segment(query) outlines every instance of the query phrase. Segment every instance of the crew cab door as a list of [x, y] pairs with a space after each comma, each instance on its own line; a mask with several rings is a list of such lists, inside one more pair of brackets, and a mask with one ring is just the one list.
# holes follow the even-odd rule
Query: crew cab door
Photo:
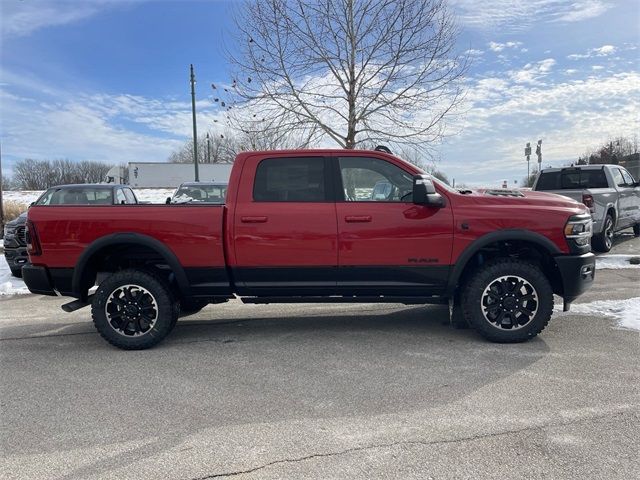
[[233, 220], [232, 232], [235, 256], [232, 270], [240, 295], [291, 295], [320, 295], [333, 294], [336, 288], [337, 250], [337, 223], [329, 158], [321, 156], [301, 156], [279, 157], [252, 156], [247, 159], [243, 168]]
[[359, 157], [345, 156], [333, 159], [338, 185], [336, 209], [338, 224], [339, 264], [338, 275], [338, 289], [345, 294], [368, 295], [429, 295], [443, 293], [448, 278], [453, 239], [453, 218], [450, 204], [446, 200], [443, 208], [412, 204], [413, 175], [388, 159], [363, 156]]
[[640, 187], [636, 186], [635, 180], [629, 172], [620, 166], [619, 170], [620, 176], [614, 175], [614, 179], [618, 182], [617, 186], [619, 193], [619, 201], [621, 226], [631, 226], [640, 221]]

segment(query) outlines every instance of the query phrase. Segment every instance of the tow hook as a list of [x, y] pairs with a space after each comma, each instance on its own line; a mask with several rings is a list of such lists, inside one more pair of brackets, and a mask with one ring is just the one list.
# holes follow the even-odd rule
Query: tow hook
[[78, 310], [87, 306], [91, 303], [93, 294], [88, 296], [85, 300], [81, 299], [77, 299], [61, 306], [62, 310], [68, 313]]

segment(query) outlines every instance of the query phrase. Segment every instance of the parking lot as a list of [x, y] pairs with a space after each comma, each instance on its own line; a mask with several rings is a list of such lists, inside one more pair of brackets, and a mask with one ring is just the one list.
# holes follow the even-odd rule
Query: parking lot
[[[531, 342], [514, 345], [489, 344], [470, 330], [455, 330], [446, 325], [447, 309], [439, 306], [365, 305], [243, 305], [237, 302], [210, 306], [198, 314], [181, 320], [170, 337], [157, 349], [125, 353], [106, 344], [93, 329], [88, 308], [67, 315], [58, 308], [65, 299], [26, 295], [0, 299], [2, 478], [170, 478], [175, 479], [248, 478], [633, 478], [640, 468], [640, 333], [617, 328], [615, 318], [577, 313], [556, 314], [547, 329]], [[640, 269], [598, 270], [595, 286], [577, 302], [584, 304], [602, 300], [622, 300], [640, 296]], [[612, 253], [640, 253], [640, 238], [621, 236]]]

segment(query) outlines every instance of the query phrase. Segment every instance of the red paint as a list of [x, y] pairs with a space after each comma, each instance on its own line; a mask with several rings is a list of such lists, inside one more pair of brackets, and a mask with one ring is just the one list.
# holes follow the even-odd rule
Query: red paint
[[[295, 156], [366, 156], [378, 158], [394, 163], [411, 174], [421, 173], [416, 167], [383, 152], [334, 150], [252, 152], [239, 154], [231, 173], [226, 206], [187, 205], [52, 206], [31, 207], [28, 219], [36, 225], [42, 250], [42, 255], [32, 257], [33, 264], [51, 267], [73, 267], [84, 249], [94, 241], [106, 235], [121, 232], [135, 232], [153, 237], [166, 245], [185, 267], [260, 266], [411, 265], [410, 258], [427, 259], [429, 264], [442, 265], [454, 264], [463, 250], [484, 234], [503, 229], [524, 229], [544, 235], [567, 254], [569, 249], [563, 235], [563, 228], [570, 215], [589, 212], [584, 205], [556, 195], [528, 191], [523, 198], [489, 196], [482, 193], [462, 195], [437, 186], [439, 193], [445, 197], [445, 207], [441, 209], [405, 203], [360, 202], [316, 203], [254, 202], [252, 196], [256, 165], [264, 158]], [[465, 222], [469, 229], [461, 228]]]

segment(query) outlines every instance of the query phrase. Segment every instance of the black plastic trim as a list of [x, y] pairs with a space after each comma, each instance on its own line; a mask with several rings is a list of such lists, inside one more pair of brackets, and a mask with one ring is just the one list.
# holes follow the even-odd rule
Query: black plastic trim
[[595, 277], [595, 265], [596, 261], [594, 253], [587, 253], [582, 255], [561, 255], [555, 257], [555, 261], [562, 280], [562, 286], [563, 288], [562, 295], [566, 303], [570, 303], [577, 298], [589, 288], [593, 282]]
[[175, 277], [180, 293], [184, 296], [190, 296], [191, 293], [187, 276], [182, 266], [174, 253], [160, 241], [149, 236], [137, 233], [116, 233], [99, 238], [89, 245], [80, 256], [73, 272], [72, 289], [72, 296], [79, 298], [85, 297], [87, 292], [83, 290], [82, 285], [88, 282], [90, 273], [87, 268], [93, 256], [104, 248], [119, 244], [134, 244], [149, 247], [158, 253], [170, 267]]
[[456, 260], [450, 275], [446, 291], [448, 295], [453, 295], [462, 274], [468, 263], [477, 252], [486, 246], [494, 242], [515, 240], [532, 242], [542, 247], [552, 255], [557, 255], [562, 253], [558, 246], [546, 237], [540, 234], [526, 230], [518, 229], [512, 229], [508, 230], [502, 230], [489, 233], [482, 236], [466, 247]]
[[23, 280], [31, 293], [44, 295], [57, 296], [46, 268], [41, 266], [25, 265], [22, 270], [22, 276]]

